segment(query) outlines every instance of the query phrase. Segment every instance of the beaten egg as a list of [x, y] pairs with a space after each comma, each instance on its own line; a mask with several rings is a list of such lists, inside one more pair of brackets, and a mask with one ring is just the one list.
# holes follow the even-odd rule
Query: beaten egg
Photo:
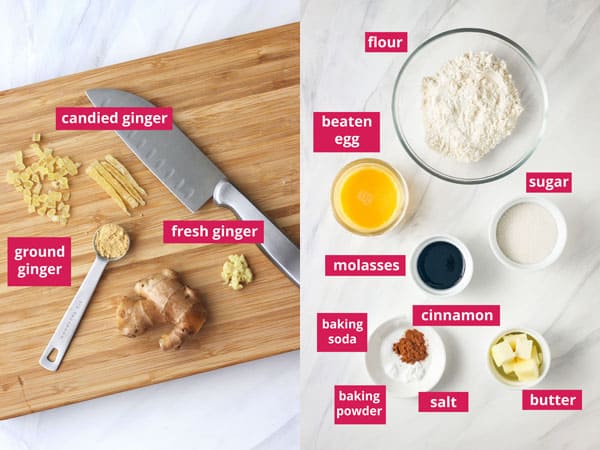
[[332, 205], [336, 219], [349, 230], [359, 234], [380, 234], [390, 229], [400, 221], [405, 213], [408, 201], [408, 193], [405, 181], [397, 171], [385, 162], [375, 159], [361, 159], [349, 164], [343, 168], [335, 179], [332, 190]]

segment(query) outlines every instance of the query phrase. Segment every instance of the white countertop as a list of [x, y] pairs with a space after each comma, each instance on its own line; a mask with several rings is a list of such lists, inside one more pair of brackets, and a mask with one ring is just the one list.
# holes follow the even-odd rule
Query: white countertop
[[[600, 384], [597, 379], [600, 368], [600, 206], [598, 133], [600, 14], [598, 1], [503, 0], [413, 1], [383, 0], [364, 2], [340, 0], [305, 0], [301, 10], [302, 64], [301, 234], [302, 238], [301, 347], [302, 449], [378, 449], [389, 448], [424, 449], [600, 449]], [[499, 182], [471, 187], [455, 185], [429, 176], [408, 157], [395, 134], [391, 113], [391, 96], [396, 75], [408, 55], [390, 53], [364, 54], [364, 31], [408, 31], [409, 51], [434, 34], [456, 27], [490, 28], [515, 40], [535, 58], [547, 83], [550, 101], [547, 130], [541, 145], [524, 167]], [[368, 312], [370, 333], [386, 319], [409, 312], [413, 303], [501, 304], [502, 329], [518, 324], [543, 332], [553, 353], [550, 371], [538, 388], [583, 389], [583, 412], [521, 412], [521, 392], [504, 388], [487, 373], [485, 357], [487, 345], [498, 331], [497, 327], [438, 327], [447, 349], [448, 360], [445, 374], [435, 390], [470, 392], [470, 412], [466, 414], [417, 414], [417, 399], [387, 399], [387, 426], [346, 426], [333, 424], [333, 385], [338, 384], [371, 384], [362, 353], [316, 353], [316, 312]], [[511, 270], [497, 262], [487, 242], [488, 223], [495, 210], [513, 197], [524, 194], [525, 171], [573, 171], [574, 194], [544, 195], [560, 207], [568, 221], [569, 237], [563, 256], [549, 268], [532, 274]], [[440, 231], [460, 237], [470, 248], [476, 265], [473, 280], [464, 292], [450, 299], [429, 299], [408, 278], [324, 278], [324, 254], [409, 253], [421, 238]], [[406, 224], [381, 237], [363, 238], [345, 231], [333, 218], [328, 195], [333, 178], [345, 163], [365, 156], [382, 158], [400, 170], [408, 182], [414, 214]], [[312, 111], [381, 111], [381, 154], [313, 154], [312, 149]]]
[[[291, 449], [299, 447], [298, 351], [276, 356], [73, 405], [0, 422], [0, 450], [67, 450], [121, 448], [163, 450], [167, 448], [218, 449]], [[299, 6], [295, 0], [209, 0], [131, 1], [67, 0], [57, 1], [1, 0], [0, 6], [0, 90], [7, 89], [154, 54], [298, 21]]]

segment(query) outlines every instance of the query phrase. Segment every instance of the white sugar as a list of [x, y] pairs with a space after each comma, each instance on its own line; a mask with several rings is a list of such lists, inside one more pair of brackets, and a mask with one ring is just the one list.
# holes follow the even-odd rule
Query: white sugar
[[497, 226], [497, 241], [501, 250], [508, 258], [517, 263], [524, 264], [534, 264], [540, 262], [550, 255], [556, 244], [558, 233], [556, 222], [552, 214], [543, 207], [535, 203], [529, 202], [524, 202], [511, 207], [501, 217]]

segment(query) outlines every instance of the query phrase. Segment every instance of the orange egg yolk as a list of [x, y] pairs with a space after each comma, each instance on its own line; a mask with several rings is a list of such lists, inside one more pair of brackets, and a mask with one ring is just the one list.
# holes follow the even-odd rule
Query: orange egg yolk
[[347, 218], [357, 226], [365, 229], [376, 230], [386, 226], [399, 208], [399, 187], [390, 174], [380, 169], [372, 167], [364, 167], [357, 170], [347, 176], [340, 190], [340, 206]]

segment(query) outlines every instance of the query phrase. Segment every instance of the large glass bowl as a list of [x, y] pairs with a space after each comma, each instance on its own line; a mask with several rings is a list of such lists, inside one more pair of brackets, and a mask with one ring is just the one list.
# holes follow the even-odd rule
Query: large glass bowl
[[[397, 76], [393, 94], [392, 112], [396, 131], [408, 154], [424, 169], [435, 176], [451, 182], [465, 184], [476, 184], [489, 182], [502, 178], [519, 168], [534, 152], [544, 133], [548, 101], [545, 83], [535, 63], [526, 51], [516, 43], [497, 33], [482, 29], [462, 28], [447, 31], [426, 40], [409, 56]], [[469, 51], [477, 52], [486, 51], [505, 61], [518, 91], [524, 109], [512, 133], [497, 146], [477, 162], [461, 162], [445, 156], [430, 148], [426, 143], [421, 105], [422, 101], [421, 87], [423, 78], [435, 75], [446, 62]]]

